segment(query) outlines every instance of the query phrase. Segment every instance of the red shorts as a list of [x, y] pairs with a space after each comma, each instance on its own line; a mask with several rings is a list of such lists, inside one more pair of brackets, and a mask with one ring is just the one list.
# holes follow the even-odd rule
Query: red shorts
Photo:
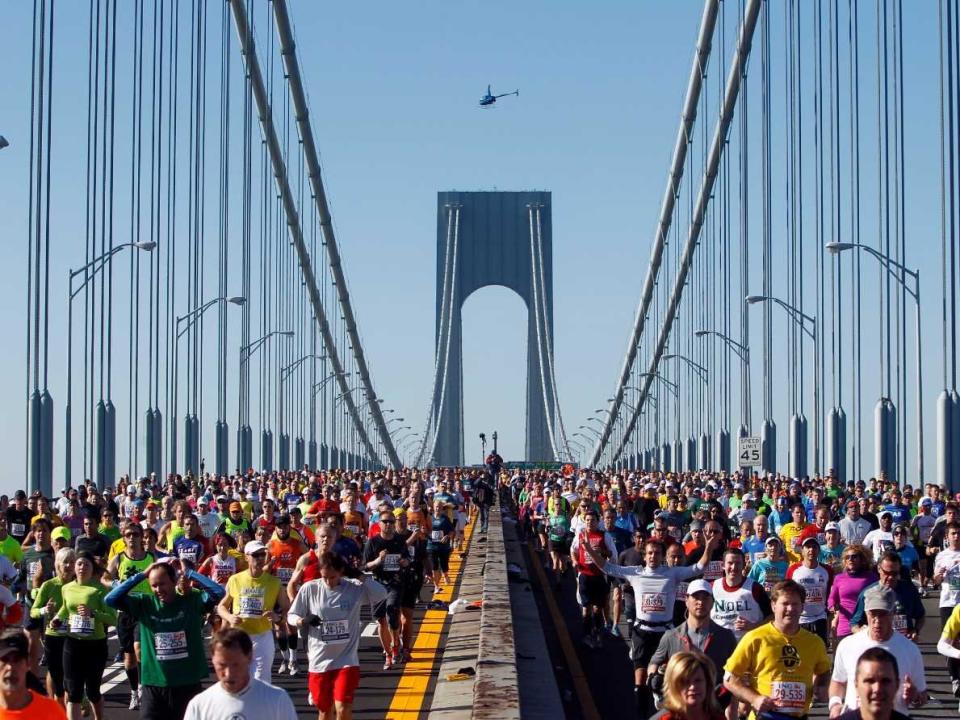
[[360, 677], [360, 669], [357, 665], [319, 673], [308, 672], [308, 690], [316, 708], [321, 713], [329, 712], [335, 700], [343, 704], [350, 704], [354, 702], [355, 692], [358, 686]]

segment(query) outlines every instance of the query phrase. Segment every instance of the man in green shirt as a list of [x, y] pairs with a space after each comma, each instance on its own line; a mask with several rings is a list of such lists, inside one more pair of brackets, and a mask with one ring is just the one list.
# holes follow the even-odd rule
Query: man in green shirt
[[20, 543], [12, 536], [8, 532], [7, 520], [5, 515], [0, 515], [0, 554], [6, 556], [12, 564], [19, 568], [23, 560], [23, 553]]
[[[105, 599], [107, 604], [128, 614], [139, 623], [141, 654], [141, 719], [182, 718], [190, 699], [201, 691], [201, 683], [208, 675], [202, 632], [204, 620], [226, 593], [215, 581], [187, 568], [172, 557], [150, 565], [146, 572], [139, 572], [113, 589]], [[152, 591], [148, 594], [131, 592], [146, 579]], [[183, 579], [199, 583], [202, 590], [191, 589], [179, 581]]]

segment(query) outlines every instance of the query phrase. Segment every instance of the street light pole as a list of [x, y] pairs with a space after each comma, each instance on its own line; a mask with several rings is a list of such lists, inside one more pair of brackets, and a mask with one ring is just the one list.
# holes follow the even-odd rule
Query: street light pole
[[[280, 336], [289, 339], [295, 336], [294, 331], [286, 331], [274, 330], [247, 344], [240, 347], [239, 354], [239, 374], [243, 375], [244, 367], [252, 356], [262, 345], [275, 336]], [[242, 460], [238, 464], [241, 468], [246, 467], [248, 462], [252, 464], [252, 430], [248, 423], [244, 424], [242, 418], [238, 430], [238, 454]], [[266, 457], [261, 457], [261, 464], [266, 470], [268, 464], [272, 466], [272, 432], [263, 429], [261, 440], [261, 454]], [[241, 383], [240, 392], [240, 408], [248, 407], [249, 398], [242, 398], [245, 384]]]
[[[67, 394], [65, 410], [65, 462], [64, 487], [72, 487], [72, 471], [71, 467], [72, 449], [72, 373], [73, 301], [75, 297], [103, 268], [111, 257], [127, 247], [150, 252], [157, 246], [155, 242], [147, 241], [143, 242], [131, 242], [118, 245], [90, 261], [77, 270], [70, 269], [68, 275], [68, 327], [67, 350]], [[73, 281], [79, 275], [85, 272], [92, 267], [92, 271], [84, 277], [83, 282], [74, 290]]]
[[[910, 269], [883, 253], [867, 245], [860, 243], [827, 243], [824, 248], [833, 254], [852, 249], [861, 249], [879, 261], [890, 275], [894, 277], [915, 302], [915, 325], [917, 409], [917, 486], [924, 484], [924, 453], [922, 367], [922, 354], [919, 270]], [[912, 290], [900, 275], [895, 270], [912, 277], [914, 285]], [[949, 472], [951, 482], [955, 482], [953, 478], [959, 468], [950, 467]]]
[[[820, 469], [820, 444], [819, 440], [820, 430], [820, 382], [818, 356], [818, 330], [816, 317], [808, 315], [801, 310], [778, 298], [772, 296], [754, 295], [747, 295], [743, 301], [748, 305], [769, 302], [773, 302], [785, 310], [790, 318], [799, 326], [800, 330], [811, 338], [813, 351], [813, 401], [814, 423], [814, 472], [819, 475]], [[806, 322], [811, 324], [812, 329], [807, 329]]]

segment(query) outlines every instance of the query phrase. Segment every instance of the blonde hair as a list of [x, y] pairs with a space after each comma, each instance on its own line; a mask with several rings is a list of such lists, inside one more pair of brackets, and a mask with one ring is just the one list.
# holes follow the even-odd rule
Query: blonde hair
[[705, 697], [702, 705], [708, 716], [715, 716], [721, 712], [714, 690], [716, 683], [713, 663], [705, 654], [695, 651], [682, 651], [673, 655], [667, 664], [664, 682], [663, 706], [675, 715], [685, 716], [686, 704], [683, 699], [683, 693], [698, 670], [702, 671], [705, 681]]

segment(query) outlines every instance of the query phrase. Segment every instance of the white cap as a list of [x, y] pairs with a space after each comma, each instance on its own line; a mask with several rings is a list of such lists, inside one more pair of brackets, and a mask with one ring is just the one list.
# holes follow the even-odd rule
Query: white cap
[[687, 588], [687, 595], [689, 596], [699, 592], [704, 592], [709, 593], [712, 597], [713, 593], [712, 586], [705, 580], [701, 579], [697, 579], [690, 582]]
[[831, 521], [826, 524], [825, 528], [825, 532], [834, 531], [840, 531], [840, 527], [838, 523]]
[[250, 540], [244, 547], [244, 554], [251, 555], [262, 551], [266, 551], [266, 546], [261, 542], [257, 540]]

